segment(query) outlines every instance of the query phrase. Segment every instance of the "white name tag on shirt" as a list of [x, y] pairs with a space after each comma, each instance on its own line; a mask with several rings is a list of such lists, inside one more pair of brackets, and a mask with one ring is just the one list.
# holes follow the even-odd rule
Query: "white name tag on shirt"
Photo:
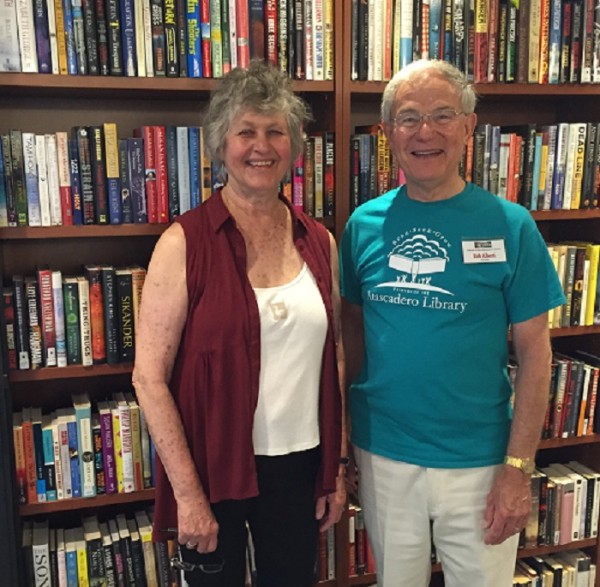
[[476, 240], [462, 240], [463, 261], [465, 264], [480, 263], [497, 263], [506, 261], [506, 255], [504, 239], [480, 239]]

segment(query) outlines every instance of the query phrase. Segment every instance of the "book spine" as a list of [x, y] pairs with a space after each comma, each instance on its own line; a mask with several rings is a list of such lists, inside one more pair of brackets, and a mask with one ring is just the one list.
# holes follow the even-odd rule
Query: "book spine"
[[171, 221], [175, 216], [179, 215], [178, 167], [177, 138], [177, 128], [172, 125], [165, 127], [166, 147], [167, 171], [168, 193], [168, 217]]
[[176, 5], [175, 0], [164, 0], [164, 25], [165, 47], [165, 61], [166, 75], [170, 77], [177, 77], [179, 74], [178, 60], [179, 54], [178, 33], [177, 24]]
[[113, 267], [101, 267], [101, 274], [105, 333], [106, 347], [106, 359], [109, 364], [115, 364], [120, 362], [119, 351], [118, 320], [118, 307], [116, 295], [115, 273]]
[[83, 277], [77, 278], [79, 309], [79, 317], [81, 340], [81, 349], [82, 359], [81, 364], [84, 366], [90, 366], [93, 364], [92, 341], [91, 313], [90, 306], [90, 299], [89, 282]]
[[62, 216], [60, 188], [58, 164], [58, 157], [56, 136], [53, 133], [44, 135], [46, 155], [46, 165], [50, 212], [50, 224], [53, 226], [60, 226], [62, 222]]
[[65, 330], [67, 357], [67, 364], [82, 364], [82, 354], [79, 312], [78, 285], [76, 280], [72, 279], [65, 279], [63, 282], [63, 300], [65, 320]]
[[124, 74], [123, 61], [123, 53], [121, 27], [121, 20], [119, 0], [106, 0], [106, 13], [108, 32], [108, 42], [109, 64], [111, 75], [116, 76], [120, 76]]
[[121, 36], [121, 46], [123, 58], [123, 72], [125, 76], [134, 77], [137, 75], [137, 57], [135, 11], [134, 0], [120, 0]]
[[69, 141], [67, 133], [60, 131], [55, 134], [56, 140], [56, 149], [58, 168], [58, 177], [60, 198], [61, 216], [61, 222], [63, 226], [69, 226], [73, 225], [72, 195], [70, 169]]
[[95, 202], [93, 182], [89, 130], [85, 127], [77, 127], [73, 129], [73, 135], [77, 142], [80, 182], [82, 199], [83, 219], [84, 224], [93, 224], [95, 220]]
[[111, 494], [117, 492], [117, 484], [115, 464], [114, 443], [113, 439], [112, 414], [108, 408], [104, 413], [99, 414], [102, 439], [102, 451], [103, 467], [105, 475], [106, 493]]
[[104, 0], [94, 0], [95, 13], [96, 19], [97, 41], [98, 60], [99, 74], [105, 76], [110, 75], [110, 67], [108, 41], [108, 31], [106, 9]]
[[35, 134], [27, 132], [22, 132], [23, 160], [23, 164], [25, 180], [25, 186], [27, 194], [27, 204], [28, 226], [41, 226], [41, 217], [36, 159], [35, 144]]
[[16, 0], [16, 14], [18, 26], [18, 34], [21, 59], [21, 71], [28, 73], [38, 73], [38, 63], [36, 45], [36, 36], [34, 22], [33, 3], [26, 0]]
[[152, 27], [152, 41], [154, 65], [154, 74], [157, 76], [166, 76], [165, 43], [164, 16], [163, 13], [163, 0], [150, 0]]
[[14, 193], [15, 208], [17, 225], [23, 227], [28, 225], [27, 194], [25, 180], [25, 174], [23, 156], [22, 131], [16, 129], [9, 130], [10, 146], [10, 155], [12, 162], [12, 182]]
[[109, 222], [108, 201], [106, 181], [106, 165], [104, 147], [103, 129], [99, 126], [93, 126], [89, 128], [90, 134], [90, 154], [94, 199], [95, 221], [98, 224], [106, 224]]
[[31, 369], [37, 369], [42, 367], [44, 363], [43, 358], [43, 346], [42, 331], [39, 316], [38, 293], [38, 286], [34, 279], [26, 277], [24, 281], [25, 295], [27, 302], [28, 320], [29, 348]]
[[120, 357], [122, 362], [132, 362], [134, 358], [135, 347], [134, 342], [133, 298], [132, 279], [131, 272], [127, 272], [121, 273], [117, 272], [117, 290], [119, 313], [120, 351]]
[[89, 284], [89, 300], [91, 331], [92, 357], [94, 364], [101, 364], [106, 362], [105, 326], [104, 317], [104, 303], [102, 287], [102, 278], [100, 266], [86, 266], [85, 271], [86, 277]]
[[118, 139], [119, 174], [120, 196], [120, 205], [122, 216], [122, 222], [128, 224], [133, 223], [133, 214], [131, 198], [130, 175], [128, 155], [128, 144], [127, 139]]
[[140, 138], [127, 138], [130, 196], [134, 223], [145, 223], [148, 221], [146, 193], [145, 188], [145, 171], [144, 148], [144, 141]]
[[75, 139], [68, 139], [69, 164], [69, 168], [71, 188], [71, 205], [73, 216], [73, 225], [82, 225], [84, 222], [81, 184], [79, 170], [79, 164], [78, 145]]
[[63, 299], [62, 278], [60, 271], [51, 271], [51, 276], [53, 303], [56, 351], [56, 363], [58, 367], [62, 367], [67, 366], [66, 335], [65, 332], [65, 320]]
[[40, 308], [40, 314], [42, 330], [42, 336], [44, 352], [44, 366], [48, 367], [57, 365], [56, 350], [56, 332], [54, 318], [54, 309], [52, 279], [52, 272], [48, 269], [42, 269], [37, 272]]
[[88, 73], [91, 75], [99, 75], [99, 70], [96, 19], [94, 1], [92, 0], [82, 0], [82, 8], [84, 24], [86, 50]]
[[118, 140], [117, 127], [115, 123], [104, 123], [103, 128], [105, 152], [106, 174], [106, 186], [108, 205], [108, 214], [110, 224], [119, 224], [123, 223], [122, 202], [120, 180]]
[[28, 325], [27, 304], [25, 294], [23, 277], [20, 275], [13, 275], [13, 281], [15, 320], [15, 343], [17, 354], [17, 369], [24, 370], [31, 368], [31, 364], [29, 356], [29, 346]]

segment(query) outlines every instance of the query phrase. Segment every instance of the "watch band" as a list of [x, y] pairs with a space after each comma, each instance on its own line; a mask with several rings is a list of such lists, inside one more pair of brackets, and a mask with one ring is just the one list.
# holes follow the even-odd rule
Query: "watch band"
[[534, 472], [535, 466], [535, 461], [530, 458], [515, 457], [513, 456], [507, 455], [504, 460], [504, 464], [511, 466], [518, 469], [524, 473], [530, 475]]

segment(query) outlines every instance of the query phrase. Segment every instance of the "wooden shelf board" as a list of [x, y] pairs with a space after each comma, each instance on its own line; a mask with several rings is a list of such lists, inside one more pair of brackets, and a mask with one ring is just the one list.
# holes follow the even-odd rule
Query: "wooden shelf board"
[[542, 439], [538, 447], [539, 450], [544, 450], [569, 446], [586, 445], [600, 443], [600, 434], [593, 434], [590, 435], [566, 438], [560, 438]]
[[571, 336], [580, 336], [594, 334], [600, 334], [600, 325], [595, 325], [591, 326], [580, 326], [572, 327], [554, 328], [550, 329], [550, 337], [555, 338]]
[[[519, 84], [481, 83], [475, 85], [476, 92], [480, 96], [562, 96], [600, 95], [600, 84]], [[353, 81], [348, 84], [352, 94], [366, 94], [381, 95], [388, 82], [360, 81]]]
[[[218, 80], [198, 78], [140, 77], [105, 76], [77, 76], [30, 73], [1, 73], [0, 78], [0, 92], [4, 96], [16, 96], [84, 98], [115, 97], [121, 99], [125, 98], [164, 99], [188, 99], [193, 100], [199, 97], [205, 98], [218, 84]], [[334, 81], [315, 81], [293, 80], [294, 91], [308, 93], [333, 92]]]
[[132, 363], [120, 363], [118, 364], [107, 364], [95, 365], [88, 367], [84, 367], [80, 365], [74, 365], [60, 368], [56, 367], [44, 368], [32, 370], [10, 370], [8, 377], [10, 383], [17, 383], [37, 381], [42, 381], [77, 378], [105, 376], [111, 376], [132, 373]]
[[19, 514], [22, 516], [31, 516], [61, 512], [87, 509], [92, 508], [98, 508], [129, 503], [144, 502], [154, 500], [155, 494], [154, 488], [125, 494], [125, 493], [98, 496], [91, 498], [78, 498], [66, 499], [42, 503], [30, 504], [26, 504], [19, 506]]
[[370, 573], [362, 575], [354, 575], [349, 578], [349, 584], [355, 586], [362, 586], [371, 585], [375, 583], [377, 579], [375, 574]]
[[600, 209], [595, 208], [593, 209], [559, 210], [539, 211], [532, 211], [531, 214], [536, 222], [556, 221], [573, 220], [585, 220], [600, 219]]
[[118, 225], [87, 225], [43, 227], [18, 227], [0, 228], [0, 240], [58, 239], [69, 238], [112, 238], [117, 237], [158, 236], [170, 225], [164, 224], [120, 224]]
[[516, 552], [519, 559], [531, 556], [536, 556], [545, 555], [568, 550], [595, 547], [597, 544], [597, 538], [589, 538], [587, 539], [571, 542], [564, 545], [560, 545], [542, 546], [530, 549], [520, 549]]

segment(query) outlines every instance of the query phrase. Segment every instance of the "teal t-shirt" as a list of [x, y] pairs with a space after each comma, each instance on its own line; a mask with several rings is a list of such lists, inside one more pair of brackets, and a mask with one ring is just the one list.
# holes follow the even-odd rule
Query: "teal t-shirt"
[[469, 183], [463, 191], [450, 199], [426, 203], [409, 199], [404, 186], [360, 206], [350, 218], [343, 234], [340, 248], [341, 290], [345, 300], [363, 307], [366, 350], [361, 373], [350, 389], [353, 444], [373, 453], [422, 466], [452, 468], [486, 466], [503, 461], [510, 428], [510, 385], [507, 373], [508, 352], [507, 331], [510, 324], [525, 321], [565, 302], [564, 295], [546, 246], [527, 209], [501, 199]]

